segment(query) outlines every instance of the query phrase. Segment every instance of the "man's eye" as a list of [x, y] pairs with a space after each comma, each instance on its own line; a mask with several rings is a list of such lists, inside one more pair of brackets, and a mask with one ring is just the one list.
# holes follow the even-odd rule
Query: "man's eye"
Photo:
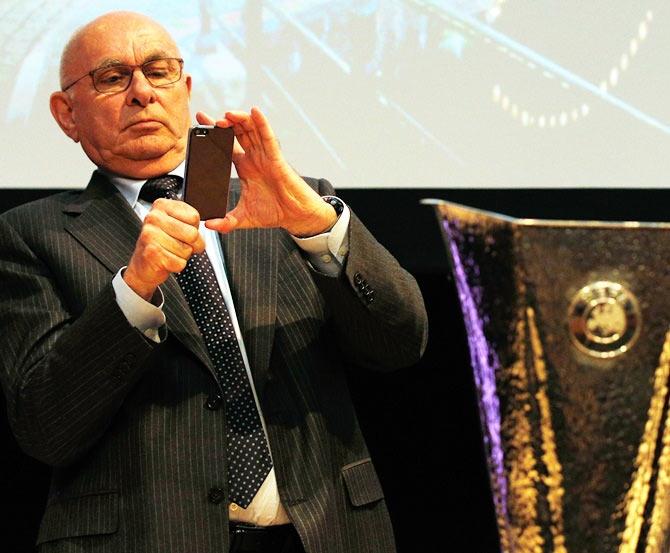
[[145, 73], [147, 77], [152, 78], [163, 78], [167, 76], [168, 72], [166, 69], [160, 68], [151, 68], [147, 70], [146, 69]]
[[114, 84], [127, 78], [129, 72], [117, 69], [111, 69], [103, 72], [97, 75], [97, 82], [105, 84]]

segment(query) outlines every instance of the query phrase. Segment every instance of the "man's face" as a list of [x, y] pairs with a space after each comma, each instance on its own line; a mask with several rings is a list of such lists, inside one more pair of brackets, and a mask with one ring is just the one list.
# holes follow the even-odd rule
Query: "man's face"
[[[184, 74], [180, 80], [166, 87], [154, 88], [138, 68], [134, 72], [129, 88], [125, 91], [112, 94], [99, 93], [93, 86], [91, 77], [87, 76], [63, 93], [55, 93], [52, 97], [52, 112], [68, 136], [80, 142], [87, 155], [95, 164], [113, 172], [130, 177], [145, 178], [168, 172], [184, 159], [187, 135], [190, 124], [189, 103], [191, 83], [190, 76]], [[132, 65], [140, 65], [155, 58], [180, 57], [175, 44], [163, 29], [146, 21], [130, 19], [126, 21], [108, 21], [88, 29], [77, 42], [75, 59], [67, 67], [67, 76], [72, 81], [96, 68], [114, 63]], [[65, 126], [56, 112], [63, 114], [63, 103], [68, 103]]]

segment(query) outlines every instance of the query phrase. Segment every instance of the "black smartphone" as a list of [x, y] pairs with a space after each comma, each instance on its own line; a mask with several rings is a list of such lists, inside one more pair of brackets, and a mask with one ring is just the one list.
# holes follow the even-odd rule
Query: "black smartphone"
[[234, 134], [233, 129], [202, 125], [191, 128], [189, 134], [186, 157], [184, 201], [196, 208], [202, 220], [222, 217], [226, 215], [230, 180]]

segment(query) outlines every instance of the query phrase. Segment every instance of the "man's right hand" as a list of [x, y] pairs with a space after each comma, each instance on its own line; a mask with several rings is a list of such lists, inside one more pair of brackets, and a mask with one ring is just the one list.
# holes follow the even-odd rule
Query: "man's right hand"
[[173, 273], [178, 273], [182, 271], [193, 253], [202, 253], [205, 248], [205, 242], [198, 229], [200, 218], [199, 213], [192, 206], [180, 201], [161, 198], [155, 201], [145, 219], [131, 259], [123, 275], [125, 282], [140, 296], [147, 301], [150, 301], [157, 287], [161, 284]]

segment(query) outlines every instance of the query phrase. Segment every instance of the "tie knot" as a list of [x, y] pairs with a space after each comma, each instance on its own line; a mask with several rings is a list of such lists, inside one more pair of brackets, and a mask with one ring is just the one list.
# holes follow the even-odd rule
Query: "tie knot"
[[182, 178], [174, 175], [163, 175], [158, 177], [147, 180], [140, 191], [139, 198], [148, 202], [152, 203], [159, 198], [177, 199], [177, 192], [181, 186], [182, 182]]

